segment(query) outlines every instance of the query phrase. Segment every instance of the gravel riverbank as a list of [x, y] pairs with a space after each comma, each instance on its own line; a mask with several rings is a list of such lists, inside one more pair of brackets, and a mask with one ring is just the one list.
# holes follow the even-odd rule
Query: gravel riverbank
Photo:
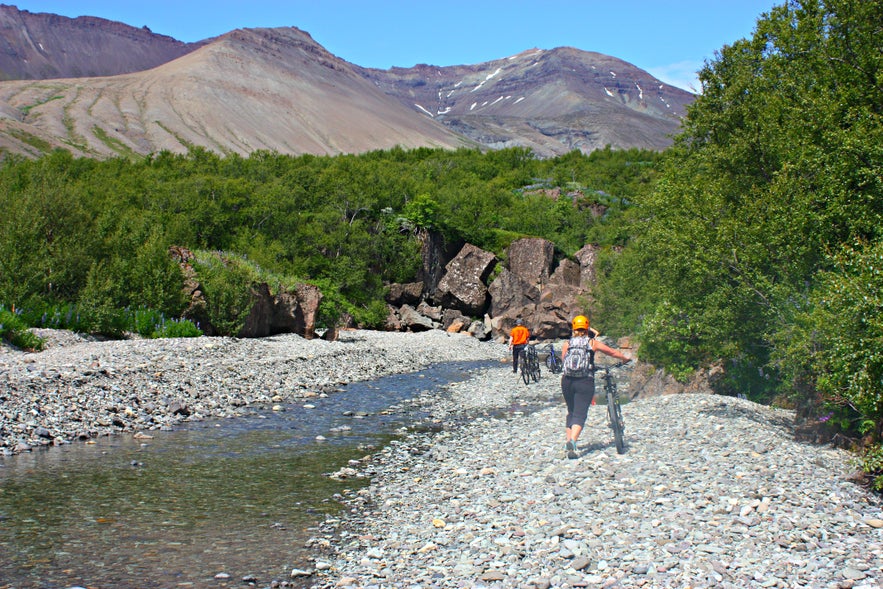
[[395, 333], [361, 330], [341, 332], [339, 341], [309, 340], [290, 334], [257, 339], [214, 338], [96, 341], [66, 331], [36, 330], [47, 342], [47, 349], [38, 353], [26, 353], [0, 345], [0, 454], [12, 454], [42, 446], [63, 444], [105, 435], [142, 432], [173, 427], [183, 421], [233, 417], [276, 404], [328, 394], [347, 383], [418, 370], [434, 362], [474, 360], [504, 360], [507, 346], [479, 341], [465, 334], [451, 334], [438, 330], [416, 333]]
[[[370, 486], [344, 494], [345, 514], [324, 522], [309, 543], [317, 555], [314, 569], [293, 571], [290, 583], [318, 588], [553, 587], [748, 587], [875, 588], [883, 586], [883, 515], [880, 499], [849, 481], [849, 456], [841, 450], [798, 443], [790, 435], [791, 413], [733, 398], [699, 394], [645, 398], [625, 405], [627, 453], [616, 455], [602, 405], [592, 406], [577, 460], [563, 458], [563, 410], [556, 378], [544, 371], [539, 384], [524, 385], [505, 363], [448, 386], [449, 395], [423, 394], [412, 401], [444, 426], [439, 433], [411, 432], [374, 455], [341, 468], [341, 476], [370, 476]], [[330, 393], [348, 382], [419, 369], [432, 362], [452, 360], [506, 360], [506, 347], [440, 331], [411, 334], [352, 331], [334, 343], [283, 335], [254, 341], [216, 338], [95, 342], [64, 333], [50, 333], [50, 349], [38, 354], [0, 350], [0, 444], [5, 454], [94, 436], [171, 427], [182, 420], [235, 416], [259, 407]], [[475, 416], [464, 425], [462, 415]]]

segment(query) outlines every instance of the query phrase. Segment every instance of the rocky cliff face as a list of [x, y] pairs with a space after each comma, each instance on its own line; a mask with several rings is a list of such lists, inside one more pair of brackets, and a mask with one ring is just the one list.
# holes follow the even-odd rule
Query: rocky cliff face
[[693, 94], [665, 84], [627, 62], [601, 54], [563, 47], [548, 51], [533, 49], [511, 57], [471, 66], [434, 67], [425, 65], [387, 70], [360, 69], [362, 73], [390, 96], [484, 145], [497, 148], [514, 146], [529, 147], [541, 156], [552, 156], [575, 150], [588, 152], [602, 147], [663, 149], [670, 144]]
[[130, 156], [167, 150], [182, 153], [192, 146], [245, 155], [259, 149], [282, 153], [332, 155], [401, 147], [526, 147], [545, 158], [578, 149], [586, 153], [601, 147], [662, 149], [668, 146], [693, 95], [663, 84], [642, 70], [615, 58], [572, 48], [527, 51], [511, 57], [475, 65], [379, 70], [361, 68], [332, 55], [304, 32], [292, 27], [238, 30], [191, 45], [146, 30], [94, 17], [69, 18], [0, 6], [0, 80], [0, 121], [0, 150], [35, 157], [60, 147], [86, 157]]
[[14, 6], [0, 5], [0, 80], [65, 78], [114, 75], [150, 69], [191, 52], [205, 43], [184, 43], [167, 36], [154, 34], [147, 28], [137, 28], [121, 23], [100, 18], [85, 16], [73, 19], [53, 14], [20, 11]]

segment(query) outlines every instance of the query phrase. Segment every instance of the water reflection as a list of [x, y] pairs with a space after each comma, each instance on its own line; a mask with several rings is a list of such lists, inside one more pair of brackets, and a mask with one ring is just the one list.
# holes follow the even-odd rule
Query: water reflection
[[3, 459], [0, 463], [0, 587], [55, 589], [74, 586], [127, 588], [204, 587], [241, 586], [244, 578], [254, 579], [260, 587], [275, 579], [286, 580], [292, 568], [312, 568], [303, 543], [316, 532], [310, 528], [341, 507], [331, 497], [369, 482], [363, 479], [338, 481], [322, 475], [366, 454], [365, 446], [383, 446], [400, 427], [418, 422], [422, 416], [411, 412], [386, 410], [421, 393], [438, 394], [439, 385], [464, 378], [481, 363], [441, 364], [418, 374], [393, 376], [369, 383], [348, 385], [347, 390], [303, 404], [285, 406], [283, 411], [264, 411], [249, 418], [194, 424], [180, 431], [151, 433], [153, 439], [139, 440], [130, 436], [101, 439], [92, 444], [77, 444]]

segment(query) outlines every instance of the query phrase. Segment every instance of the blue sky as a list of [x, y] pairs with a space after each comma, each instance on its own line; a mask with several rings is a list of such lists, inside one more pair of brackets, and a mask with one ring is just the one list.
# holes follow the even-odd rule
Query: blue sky
[[72, 17], [87, 15], [117, 21], [190, 42], [217, 36], [238, 28], [294, 26], [305, 31], [333, 54], [359, 66], [387, 69], [393, 66], [408, 67], [421, 63], [441, 66], [474, 64], [506, 57], [531, 48], [549, 49], [565, 46], [608, 54], [631, 63], [670, 84], [690, 90], [698, 89], [694, 73], [722, 47], [752, 35], [758, 18], [783, 0], [671, 0], [667, 1], [609, 0], [493, 0], [449, 1], [379, 0], [370, 1], [340, 0], [237, 1], [229, 0], [52, 0], [6, 1], [22, 10], [52, 13]]

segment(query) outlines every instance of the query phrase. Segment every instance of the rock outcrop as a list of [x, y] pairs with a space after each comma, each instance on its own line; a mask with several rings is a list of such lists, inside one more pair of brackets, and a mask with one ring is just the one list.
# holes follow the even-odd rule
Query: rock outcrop
[[[267, 283], [255, 283], [250, 288], [250, 305], [241, 329], [234, 335], [245, 338], [263, 337], [281, 333], [294, 333], [309, 339], [316, 337], [316, 321], [322, 297], [321, 292], [316, 286], [304, 283], [297, 285], [293, 292], [285, 290], [273, 293]], [[173, 246], [168, 252], [179, 265], [183, 274], [185, 296], [189, 302], [182, 316], [197, 323], [206, 335], [219, 335], [208, 311], [209, 298], [199, 280], [198, 273], [193, 263], [195, 258], [192, 252], [182, 247]]]
[[[507, 250], [505, 264], [490, 252], [484, 251], [471, 244], [464, 245], [440, 274], [433, 266], [424, 266], [424, 276], [440, 276], [435, 286], [425, 283], [391, 285], [386, 299], [389, 307], [386, 329], [415, 331], [433, 328], [468, 332], [478, 337], [493, 337], [503, 342], [517, 319], [522, 319], [538, 340], [550, 340], [568, 337], [570, 333], [570, 321], [574, 315], [588, 313], [595, 273], [594, 268], [598, 247], [590, 244], [581, 249], [573, 259], [557, 256], [553, 242], [540, 238], [523, 238], [513, 242]], [[443, 251], [440, 243], [432, 242], [433, 254], [424, 251], [424, 262]], [[420, 303], [415, 304], [414, 298], [422, 291]], [[424, 241], [424, 249], [431, 242]]]

